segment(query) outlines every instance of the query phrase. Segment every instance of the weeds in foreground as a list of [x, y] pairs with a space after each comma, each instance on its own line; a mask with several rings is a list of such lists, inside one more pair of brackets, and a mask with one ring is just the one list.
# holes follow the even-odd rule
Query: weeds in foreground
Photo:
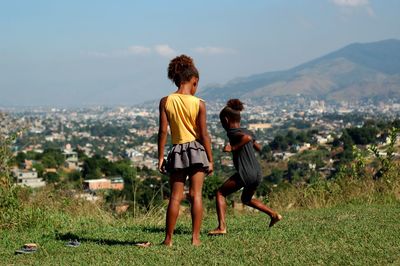
[[360, 179], [347, 176], [339, 179], [331, 180], [321, 180], [317, 181], [312, 184], [305, 184], [297, 186], [292, 185], [288, 185], [284, 188], [277, 191], [273, 191], [269, 198], [269, 204], [274, 208], [281, 209], [304, 208], [315, 208], [328, 207], [340, 204], [355, 202], [371, 203], [382, 202], [388, 203], [400, 200], [400, 183], [398, 179], [392, 181], [385, 179], [378, 180], [368, 179]]
[[373, 153], [378, 160], [380, 166], [374, 176], [375, 179], [379, 179], [392, 173], [396, 165], [395, 162], [394, 157], [395, 147], [397, 136], [400, 132], [400, 128], [392, 128], [389, 132], [389, 142], [385, 149], [386, 150], [382, 153], [379, 151], [376, 145], [372, 145], [369, 150]]
[[8, 137], [7, 135], [0, 134], [0, 228], [13, 226], [18, 223], [18, 219], [20, 208], [20, 202], [18, 197], [19, 187], [13, 186], [13, 183], [10, 166], [12, 162], [12, 153], [10, 147], [15, 140], [18, 134], [16, 133]]
[[310, 184], [297, 184], [299, 185], [288, 184], [282, 189], [272, 192], [269, 198], [270, 203], [273, 207], [286, 209], [291, 208], [313, 208], [326, 207], [349, 202], [359, 201], [367, 203], [380, 202], [392, 202], [400, 200], [400, 165], [396, 163], [394, 156], [395, 145], [399, 129], [393, 128], [389, 133], [389, 142], [383, 152], [378, 150], [374, 145], [370, 147], [369, 152], [372, 152], [379, 164], [377, 168], [370, 167], [367, 163], [368, 159], [368, 153], [361, 151], [357, 146], [353, 146], [353, 155], [354, 159], [349, 164], [341, 165], [336, 175], [331, 180], [319, 179]]

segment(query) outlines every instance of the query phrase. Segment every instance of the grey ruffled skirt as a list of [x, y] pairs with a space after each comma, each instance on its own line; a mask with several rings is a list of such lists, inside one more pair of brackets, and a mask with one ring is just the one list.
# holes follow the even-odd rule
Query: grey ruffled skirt
[[177, 171], [182, 170], [188, 168], [197, 167], [202, 168], [206, 171], [209, 167], [209, 163], [205, 149], [203, 145], [197, 141], [193, 141], [187, 143], [179, 144], [175, 144], [170, 151], [167, 157], [166, 168], [167, 172], [171, 173]]

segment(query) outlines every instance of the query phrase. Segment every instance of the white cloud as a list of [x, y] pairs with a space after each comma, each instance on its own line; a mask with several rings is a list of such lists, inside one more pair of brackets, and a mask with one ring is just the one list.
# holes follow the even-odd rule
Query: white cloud
[[236, 51], [235, 50], [230, 48], [216, 47], [207, 46], [205, 47], [198, 47], [193, 50], [196, 52], [202, 54], [214, 55], [219, 54], [229, 54], [236, 53]]
[[150, 54], [151, 52], [151, 48], [143, 46], [131, 46], [127, 48], [127, 52], [131, 54], [140, 55]]
[[176, 55], [178, 53], [168, 45], [164, 44], [154, 45], [154, 50], [160, 55], [166, 57], [172, 57]]
[[366, 12], [369, 16], [374, 17], [375, 17], [375, 15], [374, 11], [370, 5], [369, 0], [330, 0], [332, 3], [342, 8], [347, 9], [351, 9], [360, 8], [365, 9]]
[[124, 49], [108, 51], [109, 52], [92, 51], [85, 53], [89, 56], [96, 57], [100, 57], [104, 58], [109, 57], [115, 58], [116, 57], [121, 57], [141, 55], [149, 55], [154, 54], [154, 53], [164, 57], [172, 57], [176, 55], [178, 53], [172, 48], [166, 44], [159, 44], [152, 47], [143, 46], [139, 45], [133, 45]]
[[88, 56], [93, 57], [97, 57], [102, 58], [109, 57], [109, 54], [102, 52], [92, 51], [88, 51], [90, 52], [83, 53], [86, 54]]
[[336, 5], [346, 7], [353, 7], [368, 6], [369, 4], [368, 0], [330, 0]]
[[118, 50], [114, 50], [106, 52], [92, 51], [86, 53], [87, 55], [92, 57], [107, 58], [123, 57], [127, 56], [138, 55], [144, 55], [151, 54], [152, 50], [150, 47], [134, 45], [127, 48], [122, 49]]

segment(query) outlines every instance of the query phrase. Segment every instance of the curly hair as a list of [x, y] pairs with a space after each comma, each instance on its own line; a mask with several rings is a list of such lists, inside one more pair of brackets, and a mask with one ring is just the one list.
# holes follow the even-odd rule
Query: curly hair
[[168, 78], [175, 83], [175, 84], [178, 88], [180, 86], [182, 82], [188, 82], [193, 77], [199, 78], [199, 74], [197, 69], [195, 66], [192, 58], [186, 55], [181, 55], [176, 57], [170, 61], [168, 68]]
[[221, 110], [220, 114], [220, 118], [221, 122], [225, 116], [234, 121], [239, 121], [241, 120], [241, 116], [240, 113], [244, 108], [244, 104], [238, 99], [229, 99], [225, 107]]
[[239, 112], [243, 110], [244, 108], [243, 102], [242, 102], [238, 99], [232, 99], [228, 100], [228, 101], [226, 105], [234, 110], [239, 111]]

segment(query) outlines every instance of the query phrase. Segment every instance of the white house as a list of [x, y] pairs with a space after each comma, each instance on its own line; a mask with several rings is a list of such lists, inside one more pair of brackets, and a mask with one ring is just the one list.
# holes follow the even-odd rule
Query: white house
[[80, 170], [78, 163], [78, 156], [77, 152], [73, 151], [70, 145], [68, 143], [66, 146], [66, 149], [64, 149], [63, 154], [65, 157], [65, 159], [64, 166], [69, 169], [73, 169]]
[[35, 169], [29, 170], [21, 169], [17, 169], [15, 170], [14, 171], [14, 175], [17, 179], [17, 185], [23, 185], [34, 188], [41, 187], [45, 186], [46, 184], [43, 180], [42, 178], [38, 178], [38, 175]]

